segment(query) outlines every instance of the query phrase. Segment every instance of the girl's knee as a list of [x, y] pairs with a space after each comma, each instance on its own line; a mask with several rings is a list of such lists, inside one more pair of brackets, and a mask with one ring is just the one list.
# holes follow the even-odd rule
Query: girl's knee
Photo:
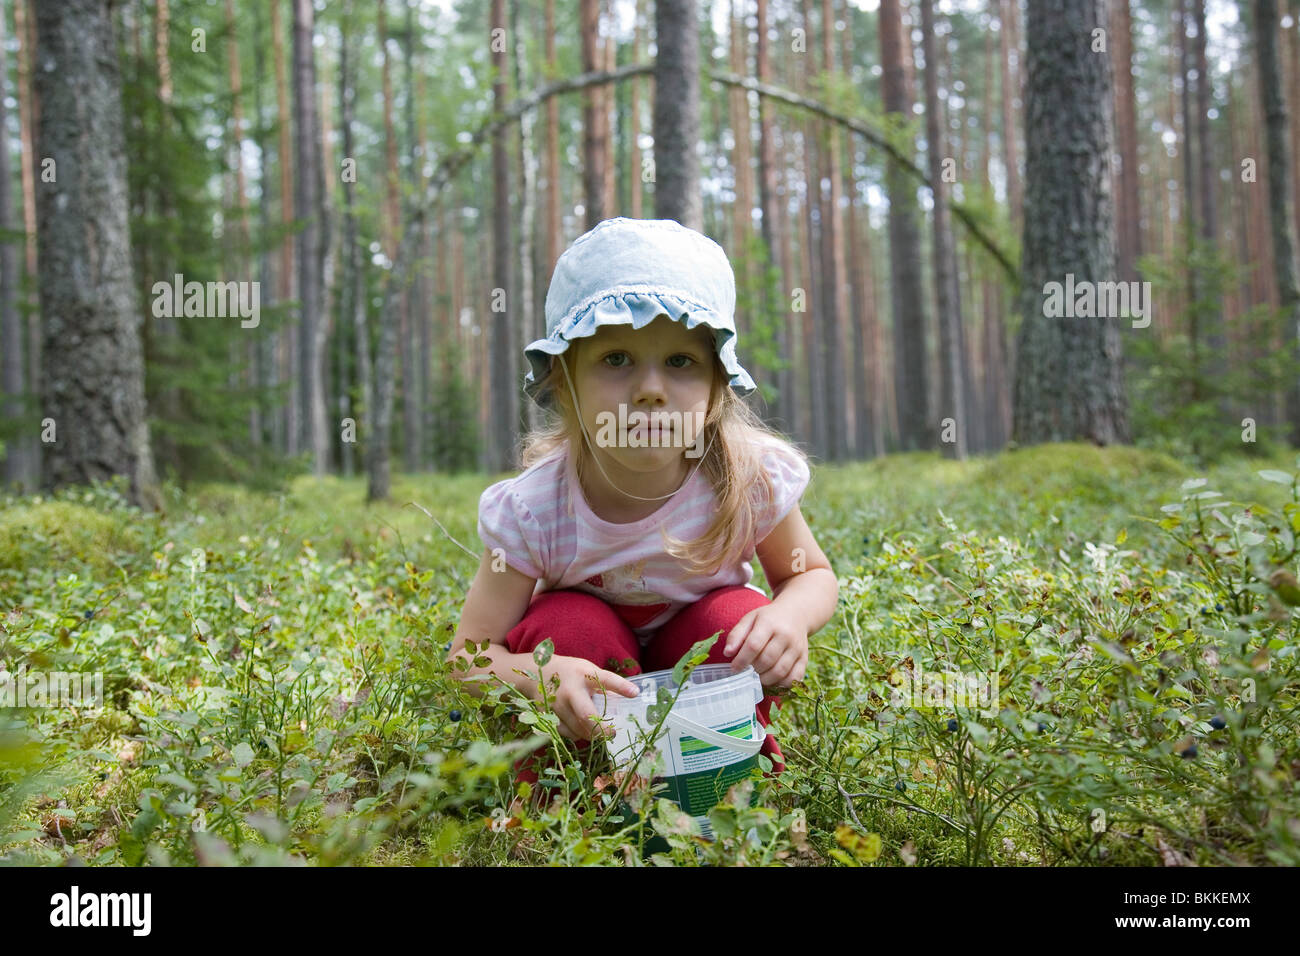
[[520, 623], [507, 634], [507, 644], [513, 653], [527, 653], [547, 639], [551, 639], [556, 654], [578, 657], [589, 660], [603, 668], [623, 673], [639, 673], [639, 644], [628, 626], [606, 602], [590, 594], [567, 589], [542, 593], [533, 600]]

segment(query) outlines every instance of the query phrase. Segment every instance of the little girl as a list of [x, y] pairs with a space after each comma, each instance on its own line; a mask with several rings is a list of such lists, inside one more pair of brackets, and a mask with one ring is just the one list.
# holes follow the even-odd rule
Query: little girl
[[[672, 667], [693, 644], [721, 630], [707, 663], [730, 663], [736, 672], [752, 664], [769, 694], [755, 709], [765, 727], [777, 692], [804, 678], [809, 640], [833, 615], [838, 596], [837, 579], [799, 510], [810, 472], [803, 454], [766, 428], [740, 398], [755, 388], [735, 354], [734, 273], [717, 243], [673, 221], [617, 218], [600, 222], [559, 257], [545, 302], [548, 336], [527, 346], [526, 393], [557, 415], [552, 425], [525, 436], [522, 474], [489, 487], [480, 498], [478, 531], [486, 550], [465, 602], [451, 654], [464, 656], [465, 641], [488, 642], [489, 667], [471, 667], [462, 677], [491, 673], [540, 700], [531, 651], [549, 637], [555, 652], [542, 671], [548, 683], [559, 678], [552, 705], [565, 736], [584, 743], [604, 732], [591, 694], [598, 689], [635, 697], [638, 689], [623, 677]], [[755, 552], [763, 566], [773, 599], [750, 583]], [[777, 774], [785, 768], [780, 748], [770, 735], [763, 748]], [[535, 772], [524, 770], [518, 778], [536, 782]]]

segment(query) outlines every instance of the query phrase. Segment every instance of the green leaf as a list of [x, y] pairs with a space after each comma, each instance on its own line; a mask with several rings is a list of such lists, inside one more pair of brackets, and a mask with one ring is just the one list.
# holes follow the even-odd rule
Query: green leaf
[[552, 658], [554, 651], [554, 645], [552, 640], [548, 638], [536, 647], [533, 652], [533, 659], [539, 668], [545, 666]]
[[694, 644], [672, 669], [672, 678], [674, 683], [679, 685], [683, 683], [693, 668], [706, 660], [721, 634], [721, 630], [708, 638]]
[[1289, 486], [1293, 481], [1293, 476], [1282, 471], [1271, 469], [1266, 469], [1258, 472], [1259, 477], [1267, 481]]
[[251, 763], [255, 756], [253, 749], [247, 742], [240, 742], [232, 751], [232, 755], [235, 761], [236, 765], [242, 768], [247, 766]]

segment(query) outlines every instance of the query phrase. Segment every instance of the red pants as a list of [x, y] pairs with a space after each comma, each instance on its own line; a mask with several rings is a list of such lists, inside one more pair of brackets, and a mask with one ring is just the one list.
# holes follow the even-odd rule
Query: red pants
[[[624, 676], [672, 668], [691, 646], [721, 630], [706, 663], [727, 663], [735, 656], [723, 654], [727, 636], [746, 613], [771, 601], [764, 595], [744, 585], [715, 589], [693, 604], [686, 606], [656, 631], [648, 646], [643, 649], [631, 629], [605, 601], [587, 593], [569, 589], [544, 592], [534, 597], [523, 619], [507, 634], [507, 644], [512, 653], [530, 653], [541, 642], [550, 637], [556, 655], [577, 657]], [[773, 775], [784, 770], [783, 756], [774, 736], [768, 736], [760, 752], [773, 762]], [[760, 726], [768, 726], [771, 705], [780, 706], [780, 698], [769, 694], [755, 707]], [[534, 755], [516, 763], [517, 779], [536, 784], [537, 774], [531, 767]], [[589, 746], [589, 741], [576, 741], [579, 749]]]

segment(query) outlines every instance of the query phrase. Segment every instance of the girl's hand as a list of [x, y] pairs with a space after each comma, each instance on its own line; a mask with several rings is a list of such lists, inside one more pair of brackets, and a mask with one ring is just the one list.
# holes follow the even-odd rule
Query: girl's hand
[[808, 660], [808, 634], [803, 617], [776, 603], [759, 606], [745, 615], [725, 638], [724, 654], [735, 654], [732, 663], [733, 672], [738, 672], [752, 663], [764, 687], [784, 689], [803, 678]]
[[[591, 740], [598, 734], [613, 736], [607, 717], [602, 723], [597, 723], [601, 716], [591, 695], [602, 687], [608, 692], [631, 697], [639, 696], [638, 688], [625, 678], [579, 657], [556, 655], [543, 668], [550, 705], [559, 720], [562, 735], [573, 740]], [[559, 677], [559, 687], [553, 693], [550, 688], [552, 677]]]

